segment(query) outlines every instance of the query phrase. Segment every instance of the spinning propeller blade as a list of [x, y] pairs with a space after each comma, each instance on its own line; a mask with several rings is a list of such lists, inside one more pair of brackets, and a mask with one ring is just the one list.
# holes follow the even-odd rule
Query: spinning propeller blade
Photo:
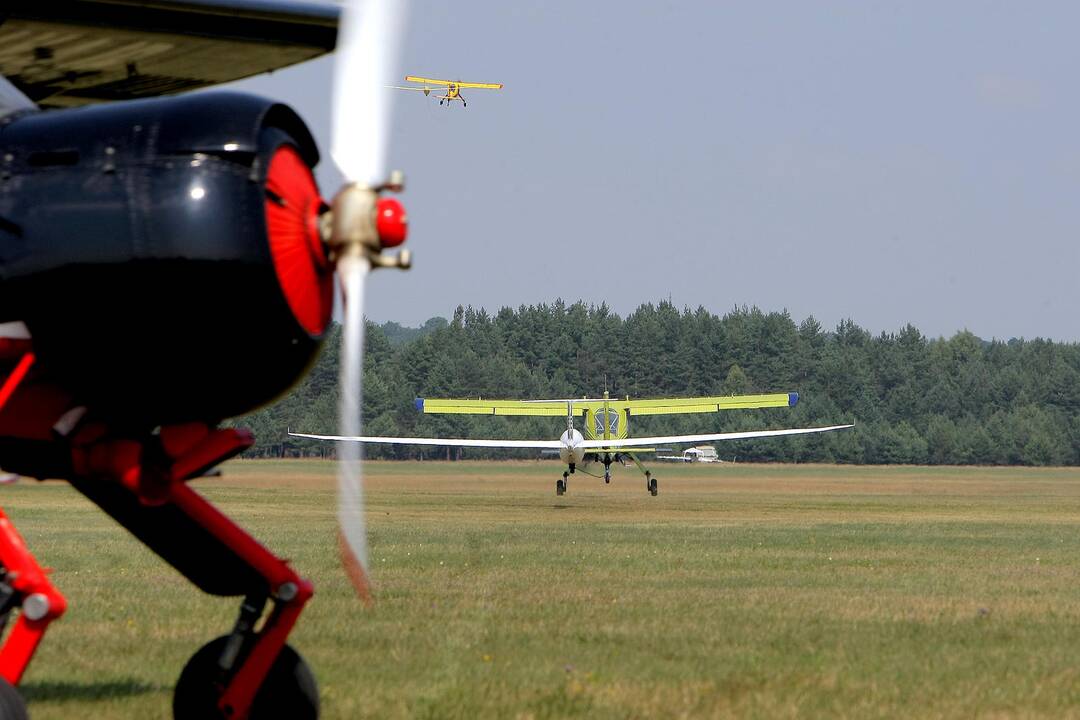
[[[334, 198], [329, 243], [342, 291], [343, 324], [340, 375], [339, 431], [344, 435], [360, 435], [363, 334], [363, 294], [365, 277], [372, 267], [409, 267], [408, 251], [388, 259], [381, 250], [404, 242], [406, 218], [398, 202], [378, 196], [384, 190], [401, 190], [401, 176], [385, 180], [391, 99], [385, 83], [395, 77], [398, 48], [404, 26], [405, 0], [351, 0], [343, 7], [336, 60], [331, 155], [348, 182]], [[367, 550], [359, 444], [338, 443], [338, 500], [339, 536], [343, 565], [360, 596], [368, 601]]]
[[401, 36], [404, 29], [405, 0], [352, 0], [344, 6], [340, 25], [335, 74], [331, 155], [348, 182], [358, 182], [373, 186], [385, 180], [392, 94], [387, 91], [386, 83], [397, 77], [395, 69]]
[[[343, 319], [342, 344], [339, 360], [340, 383], [339, 428], [341, 434], [360, 434], [361, 414], [361, 384], [364, 325], [363, 316], [363, 286], [368, 269], [366, 259], [358, 256], [345, 256], [337, 264], [343, 296]], [[359, 443], [338, 443], [338, 503], [339, 539], [343, 565], [358, 594], [366, 600], [370, 597], [366, 573], [367, 561], [367, 545]]]

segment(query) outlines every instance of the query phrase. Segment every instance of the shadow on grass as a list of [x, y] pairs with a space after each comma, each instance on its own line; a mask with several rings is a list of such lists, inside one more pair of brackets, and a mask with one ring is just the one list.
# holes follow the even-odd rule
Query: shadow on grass
[[54, 701], [97, 700], [132, 696], [172, 689], [131, 679], [91, 683], [85, 683], [57, 681], [34, 682], [19, 685], [19, 691], [28, 702], [41, 701]]

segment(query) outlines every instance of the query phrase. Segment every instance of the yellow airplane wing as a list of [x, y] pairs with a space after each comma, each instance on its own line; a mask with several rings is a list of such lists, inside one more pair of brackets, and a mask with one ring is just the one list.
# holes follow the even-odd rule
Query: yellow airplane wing
[[613, 399], [609, 401], [609, 407], [619, 411], [627, 410], [631, 416], [670, 414], [719, 412], [724, 410], [779, 407], [794, 406], [798, 401], [798, 393], [777, 393], [771, 394], [732, 396], [717, 396], [686, 398], [646, 399], [637, 400], [623, 399]]
[[415, 398], [416, 410], [425, 413], [496, 415], [503, 416], [567, 416], [569, 403], [562, 400], [538, 401], [462, 399], [435, 399]]
[[406, 76], [404, 81], [410, 82], [448, 86], [455, 83], [452, 81], [435, 79], [413, 76]]
[[499, 89], [503, 88], [503, 84], [499, 83], [478, 83], [454, 81], [428, 78], [410, 75], [405, 77], [405, 81], [409, 82], [445, 86], [455, 85], [460, 88], [493, 89]]
[[628, 411], [632, 416], [649, 415], [717, 412], [725, 410], [782, 407], [794, 406], [798, 400], [798, 393], [776, 393], [756, 395], [649, 399], [632, 400], [628, 399], [613, 399], [607, 400], [594, 398], [545, 400], [426, 399], [416, 397], [415, 404], [418, 411], [425, 413], [495, 415], [506, 416], [567, 416], [568, 412], [578, 416], [586, 410], [596, 411], [605, 407], [618, 412]]
[[494, 89], [499, 89], [503, 88], [503, 84], [499, 83], [483, 83], [462, 82], [458, 83], [458, 88]]
[[[657, 452], [657, 448], [644, 448], [634, 447], [630, 450], [627, 450], [613, 447], [609, 448], [600, 447], [592, 450], [592, 452], [599, 453], [620, 453], [624, 454], [651, 453]], [[678, 456], [681, 461], [682, 457]]]

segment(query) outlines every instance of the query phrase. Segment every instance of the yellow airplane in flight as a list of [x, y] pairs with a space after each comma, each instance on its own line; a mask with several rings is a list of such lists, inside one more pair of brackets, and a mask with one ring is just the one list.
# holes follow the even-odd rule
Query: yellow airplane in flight
[[[522, 448], [557, 451], [568, 468], [556, 485], [557, 496], [566, 493], [568, 479], [579, 464], [594, 459], [603, 463], [605, 484], [610, 482], [610, 466], [612, 462], [632, 461], [645, 475], [647, 492], [657, 496], [657, 480], [638, 458], [639, 454], [656, 451], [646, 446], [706, 442], [825, 432], [853, 427], [853, 425], [839, 425], [823, 427], [634, 438], [629, 438], [629, 420], [633, 416], [692, 413], [711, 413], [725, 410], [795, 406], [798, 400], [798, 393], [651, 399], [612, 399], [606, 391], [603, 398], [544, 400], [416, 399], [416, 409], [424, 413], [464, 414], [507, 416], [566, 416], [568, 427], [558, 440], [514, 440], [355, 436], [339, 436], [289, 432], [290, 436], [314, 439], [348, 441], [375, 444], [419, 445], [453, 447]], [[573, 426], [579, 416], [582, 420], [582, 433]]]
[[480, 83], [444, 80], [427, 78], [415, 76], [407, 76], [404, 81], [423, 84], [419, 86], [391, 86], [392, 88], [405, 90], [422, 91], [427, 97], [433, 91], [444, 93], [436, 96], [441, 106], [445, 100], [448, 108], [452, 100], [461, 100], [464, 108], [468, 106], [461, 92], [462, 88], [489, 89], [503, 89], [503, 83]]

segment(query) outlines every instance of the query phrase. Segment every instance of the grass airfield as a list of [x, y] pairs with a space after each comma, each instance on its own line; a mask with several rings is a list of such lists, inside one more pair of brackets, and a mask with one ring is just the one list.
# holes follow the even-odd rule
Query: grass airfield
[[[333, 464], [320, 461], [232, 461], [221, 478], [197, 481], [200, 490], [316, 583], [316, 594], [290, 638], [319, 678], [324, 718], [987, 717], [1080, 717], [1080, 469], [941, 468], [655, 464], [661, 494], [650, 498], [637, 471], [619, 467], [610, 486], [583, 474], [572, 476], [568, 495], [556, 498], [557, 462], [366, 463], [371, 557], [378, 604], [365, 610], [340, 570], [336, 553]], [[25, 482], [0, 490], [4, 508], [69, 601], [69, 611], [50, 630], [22, 684], [33, 718], [171, 718], [172, 683], [197, 647], [231, 628], [240, 599], [206, 597], [65, 484]]]

